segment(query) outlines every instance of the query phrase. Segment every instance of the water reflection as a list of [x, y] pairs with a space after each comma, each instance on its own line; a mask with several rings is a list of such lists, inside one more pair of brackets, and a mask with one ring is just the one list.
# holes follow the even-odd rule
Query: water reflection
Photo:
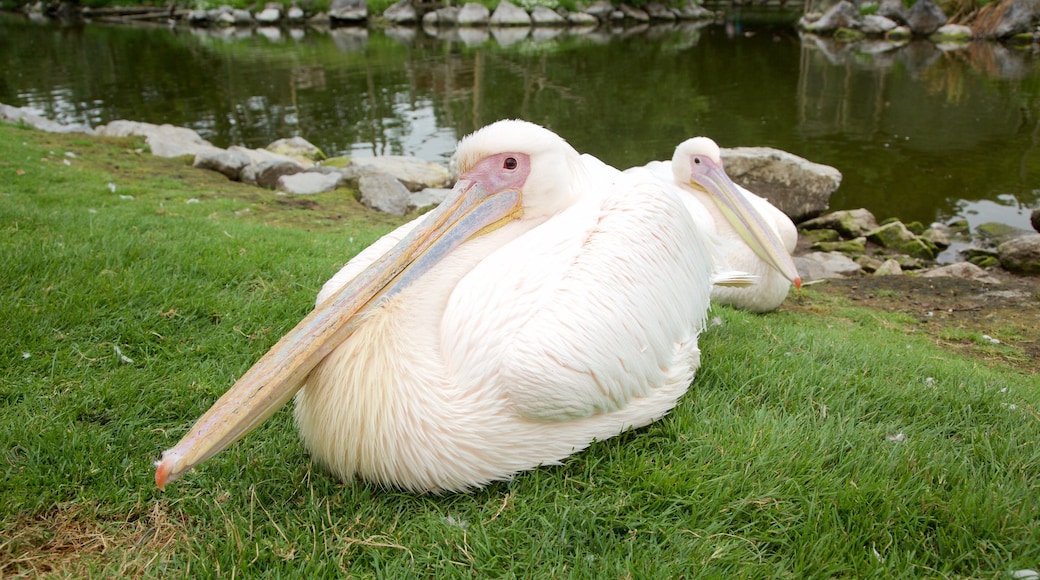
[[[99, 26], [56, 28], [0, 18], [0, 48], [8, 66], [0, 78], [0, 103], [30, 107], [55, 120], [96, 124], [122, 118], [192, 127], [217, 145], [262, 146], [280, 137], [301, 135], [333, 155], [409, 154], [444, 162], [450, 156], [458, 137], [499, 118], [520, 117], [550, 126], [578, 147], [622, 168], [670, 156], [673, 145], [693, 134], [708, 134], [725, 146], [758, 145], [777, 147], [839, 168], [846, 178], [831, 204], [837, 208], [867, 207], [883, 218], [893, 215], [922, 222], [968, 214], [988, 205], [1004, 208], [1036, 206], [1040, 179], [1040, 71], [1035, 53], [989, 42], [950, 47], [923, 42], [842, 44], [823, 39], [797, 36], [785, 22], [761, 24], [738, 13], [725, 24], [682, 24], [590, 29], [554, 28], [480, 30], [392, 28], [384, 32], [356, 28], [150, 29]], [[978, 212], [1026, 228], [1028, 211]]]

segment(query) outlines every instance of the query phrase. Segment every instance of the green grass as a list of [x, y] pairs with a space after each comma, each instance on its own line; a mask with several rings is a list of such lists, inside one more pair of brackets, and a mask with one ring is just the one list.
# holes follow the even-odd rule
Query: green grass
[[336, 482], [311, 464], [297, 439], [288, 410], [163, 492], [154, 489], [152, 462], [266, 349], [308, 311], [319, 286], [350, 256], [397, 222], [368, 212], [342, 190], [300, 203], [136, 151], [137, 142], [50, 135], [0, 124], [0, 470], [0, 575], [232, 577], [633, 577], [1005, 577], [1010, 570], [1040, 567], [1040, 397], [1036, 375], [942, 350], [924, 335], [907, 332], [907, 317], [853, 308], [809, 290], [801, 292], [801, 313], [783, 310], [763, 317], [721, 308], [701, 343], [705, 362], [689, 392], [670, 416], [647, 428], [599, 443], [560, 466], [537, 469], [471, 494], [431, 496]]

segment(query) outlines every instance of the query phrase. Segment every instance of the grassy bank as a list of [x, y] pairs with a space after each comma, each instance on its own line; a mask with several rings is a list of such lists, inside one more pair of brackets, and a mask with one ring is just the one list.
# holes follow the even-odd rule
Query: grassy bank
[[246, 439], [161, 493], [152, 484], [152, 462], [260, 355], [309, 310], [317, 289], [346, 259], [399, 222], [364, 209], [343, 191], [298, 200], [235, 184], [214, 173], [140, 153], [138, 141], [52, 135], [0, 124], [0, 317], [3, 321], [0, 360], [0, 575], [110, 576], [300, 576], [346, 574], [387, 577], [540, 576], [544, 577], [937, 576], [1004, 577], [1011, 570], [1040, 567], [1040, 391], [1034, 371], [962, 355], [938, 345], [903, 315], [861, 309], [808, 288], [798, 296], [796, 305], [762, 317], [719, 308], [716, 323], [703, 338], [704, 367], [672, 415], [648, 428], [600, 443], [558, 467], [542, 468], [469, 495], [423, 496], [334, 481], [310, 464], [296, 437], [287, 408]]

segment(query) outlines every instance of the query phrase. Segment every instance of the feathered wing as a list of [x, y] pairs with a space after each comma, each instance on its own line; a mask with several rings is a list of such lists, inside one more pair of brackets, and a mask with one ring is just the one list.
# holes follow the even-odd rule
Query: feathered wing
[[[700, 358], [695, 344], [708, 308], [712, 269], [704, 240], [678, 198], [650, 182], [634, 182], [618, 173], [606, 195], [591, 196], [484, 260], [455, 290], [446, 311], [442, 333], [448, 366], [463, 384], [485, 380], [495, 383], [519, 415], [535, 421], [566, 421], [623, 410], [635, 399], [653, 396], [654, 390], [678, 375], [692, 377]], [[537, 254], [538, 260], [519, 258]]]

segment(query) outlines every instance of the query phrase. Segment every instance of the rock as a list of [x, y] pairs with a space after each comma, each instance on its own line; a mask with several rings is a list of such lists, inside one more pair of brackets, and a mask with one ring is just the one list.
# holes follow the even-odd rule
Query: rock
[[864, 16], [861, 29], [865, 34], [873, 36], [883, 35], [894, 29], [899, 25], [896, 22], [889, 18], [875, 14]]
[[681, 20], [705, 20], [715, 18], [715, 13], [710, 10], [705, 8], [694, 0], [687, 0], [687, 2], [676, 11], [677, 17]]
[[443, 202], [446, 197], [453, 190], [444, 188], [425, 188], [418, 192], [411, 194], [408, 201], [408, 212], [418, 211], [429, 207], [436, 206]]
[[851, 29], [859, 29], [863, 23], [863, 19], [855, 5], [847, 0], [842, 0], [829, 9], [817, 20], [810, 22], [805, 18], [799, 23], [804, 29], [813, 32], [834, 32], [840, 28]]
[[419, 21], [418, 13], [410, 0], [400, 0], [387, 8], [383, 13], [383, 17], [389, 21], [398, 24], [411, 24]]
[[363, 175], [359, 180], [360, 200], [363, 204], [372, 209], [396, 215], [403, 215], [408, 212], [410, 193], [402, 183], [392, 176], [385, 174]]
[[897, 275], [902, 275], [903, 271], [897, 260], [889, 259], [884, 262], [875, 270], [874, 275], [878, 276]]
[[907, 40], [912, 37], [912, 32], [908, 26], [899, 26], [887, 32], [885, 38], [890, 41], [896, 41]]
[[952, 220], [945, 225], [950, 234], [960, 236], [970, 236], [970, 224], [967, 219], [960, 218]]
[[933, 42], [940, 43], [963, 42], [967, 42], [972, 39], [973, 33], [970, 27], [964, 25], [952, 24], [945, 24], [928, 38]]
[[[884, 264], [881, 260], [871, 256], [864, 255], [856, 257], [855, 262], [860, 265], [863, 270], [867, 272], [875, 272]], [[897, 265], [898, 261], [896, 261]]]
[[583, 10], [584, 13], [589, 14], [595, 17], [599, 20], [604, 20], [608, 19], [614, 10], [613, 4], [607, 0], [597, 0], [592, 4]]
[[599, 20], [594, 16], [585, 12], [573, 12], [568, 14], [567, 19], [568, 23], [575, 26], [595, 26], [598, 24]]
[[406, 184], [414, 184], [409, 189], [416, 190], [427, 188], [440, 188], [449, 185], [451, 178], [448, 170], [439, 164], [405, 156], [380, 156], [368, 158], [356, 158], [351, 161], [353, 165], [365, 168], [367, 171], [387, 174]]
[[203, 27], [210, 25], [210, 15], [208, 10], [190, 10], [187, 15], [186, 19], [190, 25]]
[[830, 197], [841, 183], [841, 173], [833, 167], [815, 163], [787, 152], [767, 147], [739, 147], [721, 149], [721, 156], [725, 169], [732, 179], [758, 195], [767, 199], [796, 223], [816, 216], [827, 210]]
[[833, 229], [820, 228], [822, 229], [801, 229], [800, 236], [812, 243], [821, 242], [832, 242], [841, 239], [839, 232]]
[[355, 24], [367, 21], [368, 15], [367, 3], [363, 0], [332, 0], [328, 13], [328, 17], [332, 23], [338, 23]]
[[638, 22], [649, 22], [650, 18], [647, 12], [641, 9], [632, 6], [626, 3], [621, 3], [619, 8], [622, 13], [624, 18], [634, 20]]
[[458, 14], [460, 9], [457, 7], [449, 6], [428, 12], [423, 16], [422, 21], [423, 25], [444, 26], [456, 26]]
[[232, 12], [236, 26], [247, 26], [253, 24], [255, 21], [252, 14], [248, 10], [242, 9], [234, 9]]
[[1029, 231], [1005, 224], [997, 222], [987, 222], [979, 225], [974, 228], [979, 237], [988, 242], [994, 245], [998, 245], [1004, 242], [1029, 234]]
[[305, 19], [305, 14], [303, 10], [298, 6], [294, 4], [288, 10], [286, 14], [288, 20], [293, 22], [297, 22]]
[[942, 8], [937, 5], [934, 0], [917, 0], [907, 13], [907, 24], [915, 35], [920, 36], [928, 36], [934, 33], [947, 22], [947, 17]]
[[490, 17], [490, 10], [482, 4], [474, 2], [468, 2], [459, 10], [456, 21], [458, 26], [464, 27], [469, 26], [484, 26], [488, 24]]
[[535, 6], [532, 10], [530, 15], [532, 23], [539, 26], [553, 26], [566, 25], [567, 20], [549, 8], [542, 6]]
[[836, 231], [846, 238], [851, 238], [863, 236], [879, 227], [875, 217], [869, 210], [861, 209], [835, 211], [801, 223], [800, 227], [808, 230], [829, 229]]
[[659, 2], [650, 2], [645, 6], [646, 12], [652, 21], [673, 21], [677, 20], [677, 15], [665, 5]]
[[992, 284], [999, 284], [1000, 280], [981, 268], [965, 261], [935, 268], [920, 274], [923, 277], [951, 277], [977, 281]]
[[803, 256], [794, 256], [793, 260], [803, 282], [856, 275], [861, 272], [861, 267], [845, 255], [837, 253], [814, 252]]
[[1000, 264], [1009, 271], [1022, 274], [1040, 274], [1040, 234], [1031, 234], [1005, 242], [999, 245], [997, 249]]
[[1040, 16], [1040, 0], [1005, 0], [987, 5], [988, 10], [981, 10], [979, 15], [973, 23], [973, 29], [976, 37], [991, 39], [1001, 39], [1010, 38], [1017, 35], [1031, 33], [1034, 27], [1034, 23]]
[[221, 173], [232, 180], [239, 180], [241, 171], [251, 163], [250, 156], [239, 148], [232, 148], [225, 150], [220, 149], [214, 150], [209, 150], [196, 154], [193, 163], [193, 167], [203, 169], [213, 170]]
[[876, 14], [884, 17], [901, 24], [906, 24], [908, 14], [907, 10], [904, 6], [902, 0], [881, 0]]
[[297, 160], [262, 149], [250, 149], [234, 146], [228, 148], [229, 151], [238, 150], [249, 156], [251, 162], [240, 171], [240, 180], [245, 183], [272, 189], [276, 187], [278, 179], [283, 176], [298, 173], [306, 169]]
[[308, 171], [287, 175], [280, 176], [276, 182], [276, 189], [288, 193], [300, 195], [316, 194], [334, 190], [338, 187], [343, 178], [342, 174], [334, 170], [329, 171]]
[[507, 0], [502, 0], [491, 16], [489, 22], [490, 26], [529, 26], [531, 23], [531, 16], [523, 9], [512, 3]]
[[1040, 209], [1034, 209], [1031, 213], [1030, 218], [1030, 222], [1033, 228], [1038, 232], [1040, 232]]
[[812, 249], [827, 252], [840, 252], [847, 255], [857, 255], [864, 254], [866, 249], [866, 238], [861, 236], [851, 240], [846, 240], [817, 242], [812, 245]]
[[255, 20], [262, 25], [267, 24], [276, 24], [282, 19], [282, 5], [277, 3], [268, 3], [263, 10], [255, 15]]
[[908, 230], [903, 223], [897, 221], [884, 224], [878, 228], [867, 233], [867, 238], [883, 247], [918, 258], [929, 259], [934, 259], [934, 251], [921, 239]]
[[282, 155], [302, 161], [304, 165], [323, 160], [326, 156], [320, 149], [303, 138], [298, 136], [293, 136], [295, 137], [279, 139], [268, 145], [265, 149], [274, 153]]
[[950, 246], [950, 239], [943, 230], [935, 227], [931, 227], [923, 232], [920, 236], [927, 240], [928, 240], [938, 248], [944, 249]]
[[144, 137], [153, 155], [170, 158], [188, 155], [192, 156], [209, 151], [219, 151], [219, 149], [200, 137], [197, 132], [187, 128], [173, 126], [168, 124], [161, 125], [122, 120], [118, 120], [105, 125], [100, 126], [95, 129], [97, 135], [115, 137], [138, 136]]
[[18, 108], [0, 103], [0, 120], [16, 124], [21, 123], [46, 132], [57, 133], [77, 133], [94, 134], [95, 130], [87, 125], [79, 124], [73, 124], [65, 125], [35, 114], [27, 107]]

